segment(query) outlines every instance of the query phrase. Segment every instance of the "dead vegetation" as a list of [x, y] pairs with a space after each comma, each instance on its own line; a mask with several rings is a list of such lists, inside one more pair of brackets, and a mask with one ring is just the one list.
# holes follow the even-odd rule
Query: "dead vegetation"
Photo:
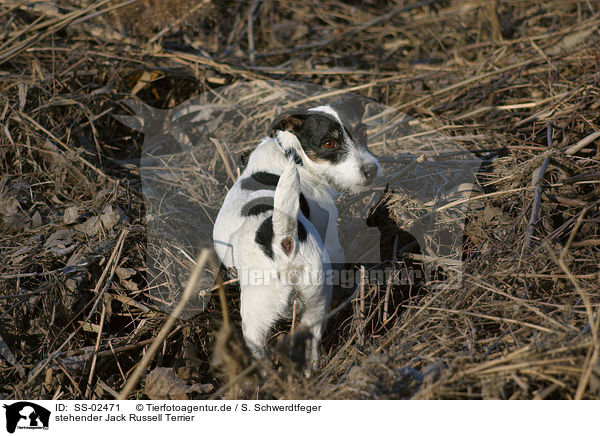
[[[385, 284], [369, 286], [333, 320], [324, 340], [322, 370], [306, 381], [284, 360], [277, 370], [256, 371], [240, 342], [235, 311], [235, 289], [226, 289], [231, 322], [223, 328], [222, 304], [214, 296], [198, 316], [175, 322], [146, 369], [151, 385], [135, 387], [129, 398], [392, 398], [598, 398], [600, 391], [599, 337], [600, 190], [600, 1], [468, 1], [266, 2], [175, 1], [167, 11], [156, 1], [59, 2], [3, 2], [0, 6], [0, 390], [1, 398], [112, 398], [120, 393], [167, 320], [146, 276], [147, 221], [139, 168], [144, 136], [120, 123], [113, 115], [131, 113], [121, 101], [135, 96], [154, 108], [169, 109], [207, 90], [250, 79], [305, 81], [358, 93], [406, 113], [484, 159], [478, 178], [483, 192], [474, 195], [468, 205], [463, 259], [465, 268], [460, 288], [440, 287], [403, 303], [403, 310], [389, 311], [383, 323]], [[222, 156], [216, 146], [200, 165], [213, 178], [204, 195], [228, 182]], [[254, 144], [246, 143], [228, 149], [235, 167]], [[404, 198], [394, 197], [389, 206], [398, 220], [407, 213]], [[218, 197], [209, 206], [218, 209]]]

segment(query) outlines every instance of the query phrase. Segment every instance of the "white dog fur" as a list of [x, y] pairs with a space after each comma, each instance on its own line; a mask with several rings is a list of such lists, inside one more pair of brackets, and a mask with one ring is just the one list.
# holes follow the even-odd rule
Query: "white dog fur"
[[241, 290], [241, 310], [243, 334], [247, 344], [256, 357], [264, 357], [265, 343], [271, 329], [278, 320], [290, 318], [293, 300], [299, 301], [300, 326], [309, 329], [312, 336], [306, 355], [311, 369], [318, 365], [318, 347], [324, 330], [332, 291], [323, 279], [333, 264], [343, 264], [344, 254], [338, 238], [337, 226], [338, 212], [334, 202], [339, 190], [358, 191], [369, 185], [380, 171], [378, 160], [366, 149], [366, 127], [361, 121], [362, 107], [344, 103], [339, 106], [321, 106], [306, 110], [297, 110], [282, 114], [273, 121], [269, 137], [263, 139], [250, 156], [247, 166], [227, 195], [215, 222], [213, 237], [216, 251], [224, 267], [237, 269]]

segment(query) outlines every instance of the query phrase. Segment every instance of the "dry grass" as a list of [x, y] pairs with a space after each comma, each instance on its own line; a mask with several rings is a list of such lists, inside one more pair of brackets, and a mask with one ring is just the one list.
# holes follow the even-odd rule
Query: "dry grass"
[[[495, 1], [363, 2], [250, 2], [176, 1], [167, 11], [153, 0], [82, 2], [62, 0], [55, 2], [3, 2], [0, 6], [0, 255], [0, 397], [5, 398], [110, 398], [120, 392], [167, 319], [151, 290], [157, 285], [145, 279], [147, 224], [138, 168], [143, 136], [118, 122], [112, 115], [131, 113], [121, 100], [135, 96], [153, 107], [169, 109], [204, 91], [251, 79], [291, 79], [356, 92], [404, 112], [487, 160], [478, 177], [484, 191], [468, 202], [464, 255], [465, 271], [460, 289], [440, 288], [403, 303], [404, 308], [382, 320], [385, 283], [365, 287], [362, 299], [342, 310], [328, 328], [321, 372], [305, 381], [283, 360], [277, 370], [256, 371], [240, 341], [234, 288], [226, 289], [232, 328], [222, 328], [222, 304], [214, 297], [196, 317], [176, 323], [150, 363], [151, 367], [173, 367], [189, 398], [445, 398], [598, 398], [600, 392], [599, 289], [600, 239], [600, 137], [600, 1]], [[252, 143], [240, 143], [224, 151], [215, 146], [196, 169], [189, 164], [188, 177], [202, 176], [207, 209], [216, 212], [228, 177], [223, 156], [230, 157], [233, 173]], [[391, 197], [392, 218], [401, 219], [413, 210], [404, 197]], [[129, 398], [143, 398], [144, 390], [139, 386]], [[418, 146], [419, 136], [404, 139]]]

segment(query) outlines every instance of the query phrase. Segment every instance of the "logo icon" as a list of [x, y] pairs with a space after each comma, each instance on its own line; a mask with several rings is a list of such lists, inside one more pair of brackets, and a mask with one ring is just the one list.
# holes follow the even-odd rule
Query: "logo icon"
[[6, 417], [6, 428], [9, 433], [14, 433], [17, 428], [22, 429], [48, 429], [49, 421], [51, 412], [43, 407], [31, 402], [22, 401], [8, 405], [4, 405]]

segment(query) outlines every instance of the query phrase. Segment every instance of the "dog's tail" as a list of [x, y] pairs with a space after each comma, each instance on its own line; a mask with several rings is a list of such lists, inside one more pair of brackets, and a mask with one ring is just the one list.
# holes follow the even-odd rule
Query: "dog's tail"
[[280, 177], [274, 195], [273, 226], [273, 230], [274, 236], [273, 240], [274, 250], [277, 253], [281, 253], [286, 257], [291, 259], [296, 252], [298, 243], [298, 228], [299, 198], [301, 191], [298, 171], [293, 159], [290, 160], [283, 173]]

